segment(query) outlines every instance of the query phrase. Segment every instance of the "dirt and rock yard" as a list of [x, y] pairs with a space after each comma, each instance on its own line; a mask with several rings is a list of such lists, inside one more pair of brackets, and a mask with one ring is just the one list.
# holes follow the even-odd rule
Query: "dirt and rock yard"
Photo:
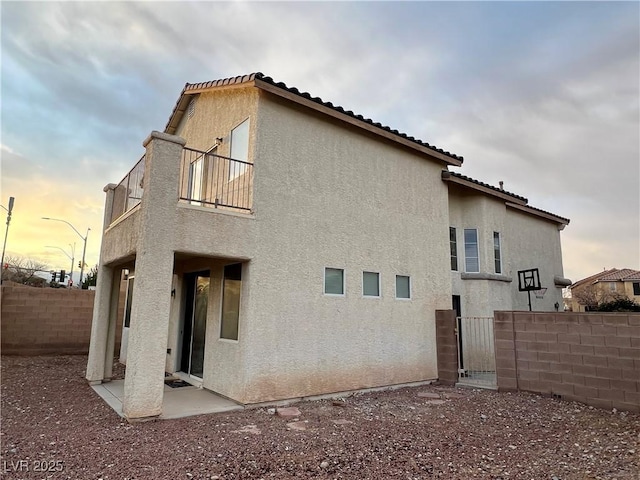
[[263, 408], [179, 419], [130, 424], [117, 416], [83, 379], [86, 359], [83, 355], [52, 357], [2, 357], [1, 439], [2, 478], [11, 479], [282, 479], [305, 478], [336, 479], [473, 479], [640, 479], [640, 415], [597, 409], [529, 394], [513, 394], [435, 386], [418, 387], [355, 395], [340, 401], [325, 400], [295, 404], [301, 415], [286, 418]]

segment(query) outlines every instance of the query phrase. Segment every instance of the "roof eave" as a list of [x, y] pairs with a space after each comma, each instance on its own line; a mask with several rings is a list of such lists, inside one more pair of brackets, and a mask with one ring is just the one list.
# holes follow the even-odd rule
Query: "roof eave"
[[466, 187], [473, 190], [516, 204], [522, 205], [526, 205], [527, 200], [516, 197], [506, 192], [499, 191], [479, 184], [463, 178], [452, 175], [448, 170], [443, 170], [441, 176], [442, 180], [448, 182]]
[[570, 220], [556, 215], [549, 212], [546, 212], [527, 205], [512, 203], [514, 202], [507, 202], [506, 205], [507, 207], [519, 210], [544, 219], [549, 220], [558, 224], [561, 230], [570, 223]]

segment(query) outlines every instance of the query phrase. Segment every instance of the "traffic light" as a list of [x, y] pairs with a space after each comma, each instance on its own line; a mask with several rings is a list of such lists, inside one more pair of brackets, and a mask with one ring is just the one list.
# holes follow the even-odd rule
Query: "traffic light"
[[82, 268], [81, 262], [82, 263], [80, 260], [78, 263], [78, 267], [81, 268]]
[[51, 274], [52, 276], [51, 281], [54, 282], [56, 281], [57, 277], [57, 272], [52, 271]]
[[64, 282], [66, 274], [65, 270], [61, 270], [60, 273], [60, 282]]

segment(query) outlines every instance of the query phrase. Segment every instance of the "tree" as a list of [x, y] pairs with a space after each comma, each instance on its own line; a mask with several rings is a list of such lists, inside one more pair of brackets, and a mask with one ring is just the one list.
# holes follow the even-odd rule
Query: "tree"
[[97, 280], [98, 268], [97, 264], [89, 271], [83, 280], [81, 288], [84, 289], [88, 289], [90, 285], [91, 286], [96, 286]]
[[2, 280], [10, 281], [21, 284], [41, 287], [48, 283], [46, 279], [37, 275], [39, 273], [49, 274], [49, 269], [48, 265], [37, 260], [18, 256], [5, 256], [5, 265], [2, 266]]
[[611, 291], [607, 289], [600, 284], [597, 283], [590, 285], [572, 289], [571, 292], [572, 297], [576, 299], [578, 303], [593, 310], [601, 304], [615, 301], [625, 297], [615, 291]]

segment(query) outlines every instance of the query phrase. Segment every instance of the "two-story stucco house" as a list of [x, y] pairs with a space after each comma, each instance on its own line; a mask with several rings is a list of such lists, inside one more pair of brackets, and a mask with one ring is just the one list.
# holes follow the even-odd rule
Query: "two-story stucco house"
[[130, 419], [161, 414], [164, 372], [177, 372], [208, 389], [244, 404], [249, 404], [371, 387], [424, 381], [437, 378], [435, 309], [451, 309], [454, 300], [465, 315], [482, 315], [526, 305], [526, 296], [517, 290], [516, 270], [537, 267], [549, 292], [535, 308], [551, 310], [564, 284], [559, 232], [569, 220], [528, 206], [526, 199], [448, 171], [463, 164], [461, 158], [259, 74], [185, 86], [163, 132], [153, 132], [144, 144], [147, 152], [120, 184], [106, 186], [105, 217], [87, 379], [98, 383], [111, 376], [119, 284], [123, 270], [128, 270], [129, 282], [123, 349], [127, 363], [123, 412]]

